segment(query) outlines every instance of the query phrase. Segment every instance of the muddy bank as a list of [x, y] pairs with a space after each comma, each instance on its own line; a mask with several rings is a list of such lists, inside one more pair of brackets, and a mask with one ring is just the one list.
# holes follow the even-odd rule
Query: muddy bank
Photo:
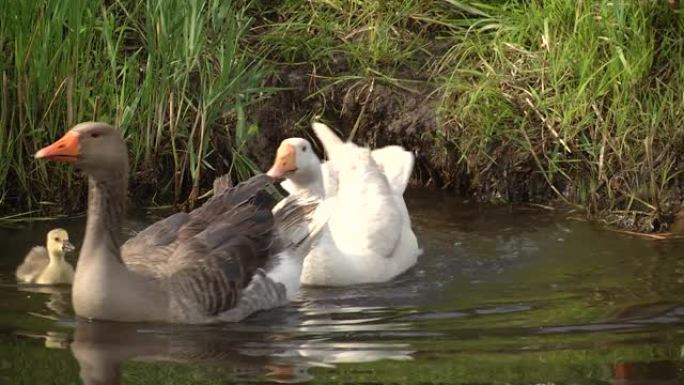
[[[13, 26], [8, 41], [34, 48], [34, 41], [59, 43], [38, 45], [47, 51], [17, 60], [10, 52], [5, 61], [9, 76], [2, 85], [7, 107], [0, 118], [6, 128], [0, 135], [4, 162], [0, 162], [0, 214], [31, 212], [49, 215], [84, 210], [85, 183], [64, 166], [34, 163], [28, 155], [62, 135], [64, 130], [79, 121], [99, 119], [120, 127], [129, 145], [131, 164], [131, 197], [136, 204], [192, 206], [202, 201], [216, 176], [228, 173], [233, 184], [270, 165], [277, 143], [288, 136], [310, 136], [310, 121], [318, 117], [350, 139], [372, 147], [398, 143], [416, 153], [415, 184], [445, 189], [480, 201], [564, 204], [614, 226], [642, 231], [668, 231], [684, 200], [684, 112], [684, 19], [664, 2], [479, 2], [463, 6], [463, 2], [407, 2], [400, 0], [377, 2], [267, 1], [232, 2], [208, 8], [197, 14], [179, 9], [170, 30], [160, 34], [157, 27], [172, 16], [148, 12], [136, 2], [115, 2], [109, 7], [123, 33], [122, 39], [91, 33], [85, 41], [77, 31], [115, 31], [102, 23], [100, 10], [82, 9], [85, 20], [72, 20], [54, 4], [35, 6], [30, 1], [20, 15], [31, 17]], [[54, 65], [44, 66], [53, 46], [74, 46], [74, 54], [57, 57]], [[101, 59], [86, 73], [79, 67], [94, 57]], [[198, 48], [192, 61], [180, 41]], [[183, 25], [200, 25], [204, 32], [188, 31]], [[114, 40], [125, 42], [117, 51], [108, 46]], [[69, 34], [53, 33], [74, 22]], [[23, 72], [43, 66], [45, 71]]]
[[[310, 126], [311, 119], [319, 118], [330, 124], [342, 137], [351, 138], [354, 142], [374, 148], [397, 143], [416, 153], [416, 163], [411, 184], [449, 190], [457, 195], [483, 202], [508, 203], [534, 203], [559, 206], [572, 206], [590, 218], [618, 228], [644, 232], [681, 231], [683, 215], [679, 214], [684, 196], [684, 179], [679, 177], [670, 184], [664, 204], [655, 211], [633, 203], [629, 208], [618, 209], [609, 197], [595, 199], [588, 205], [582, 204], [577, 192], [583, 182], [583, 169], [577, 167], [569, 179], [557, 179], [550, 184], [530, 153], [521, 153], [519, 144], [503, 141], [487, 143], [485, 151], [489, 159], [467, 159], [459, 147], [467, 129], [460, 121], [445, 120], [440, 112], [441, 100], [434, 87], [426, 82], [422, 85], [397, 83], [389, 84], [377, 79], [356, 80], [332, 84], [316, 74], [311, 65], [283, 66], [269, 81], [271, 86], [285, 88], [253, 107], [251, 114], [260, 128], [259, 138], [249, 145], [249, 153], [263, 171], [269, 167], [278, 144], [282, 139], [292, 136], [304, 137], [315, 142]], [[317, 152], [322, 155], [321, 147], [316, 143]]]
[[314, 74], [308, 65], [282, 68], [279, 74], [271, 79], [271, 86], [286, 88], [254, 107], [252, 113], [260, 128], [259, 138], [250, 144], [250, 152], [263, 170], [269, 167], [273, 157], [262, 154], [274, 154], [279, 142], [287, 137], [298, 136], [313, 140], [318, 152], [322, 156], [322, 149], [315, 141], [309, 123], [314, 119], [320, 119], [328, 123], [343, 137], [373, 148], [398, 143], [416, 154], [416, 165], [413, 176], [413, 183], [420, 185], [451, 188], [461, 194], [472, 193], [465, 171], [458, 166], [458, 153], [438, 131], [438, 98], [432, 95], [433, 90], [429, 86], [415, 87], [389, 86], [374, 80], [352, 81], [330, 86]]

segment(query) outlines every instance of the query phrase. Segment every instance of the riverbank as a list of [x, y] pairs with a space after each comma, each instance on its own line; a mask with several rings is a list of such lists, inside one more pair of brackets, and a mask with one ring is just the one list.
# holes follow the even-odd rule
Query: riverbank
[[684, 136], [682, 108], [684, 91], [682, 10], [665, 4], [617, 2], [603, 5], [557, 1], [487, 5], [449, 1], [429, 5], [407, 2], [369, 2], [359, 6], [340, 2], [312, 3], [304, 10], [291, 0], [263, 14], [262, 44], [273, 47], [271, 57], [280, 72], [276, 85], [295, 89], [287, 97], [277, 98], [267, 112], [284, 111], [276, 121], [305, 130], [311, 115], [323, 116], [345, 136], [374, 147], [397, 142], [417, 152], [415, 182], [444, 188], [485, 201], [556, 203], [581, 207], [589, 216], [617, 227], [645, 231], [666, 231], [681, 207]]
[[[310, 136], [310, 119], [318, 117], [355, 141], [372, 147], [398, 143], [417, 152], [414, 183], [433, 186], [484, 201], [554, 203], [581, 207], [587, 215], [617, 227], [641, 231], [666, 231], [683, 205], [684, 129], [684, 13], [666, 2], [622, 2], [604, 3], [555, 1], [533, 2], [501, 1], [484, 4], [451, 0], [436, 2], [257, 1], [247, 5], [241, 2], [190, 1], [187, 6], [163, 6], [157, 1], [123, 1], [104, 9], [86, 4], [23, 5], [17, 14], [27, 20], [2, 29], [3, 69], [3, 139], [0, 145], [5, 156], [0, 167], [3, 212], [18, 208], [51, 212], [80, 209], [84, 202], [83, 183], [63, 168], [35, 164], [28, 155], [55, 137], [73, 122], [95, 118], [119, 123], [131, 144], [133, 199], [142, 203], [192, 203], [211, 187], [213, 176], [229, 172], [235, 181], [269, 165], [278, 142], [289, 135]], [[98, 59], [85, 65], [87, 56]]]

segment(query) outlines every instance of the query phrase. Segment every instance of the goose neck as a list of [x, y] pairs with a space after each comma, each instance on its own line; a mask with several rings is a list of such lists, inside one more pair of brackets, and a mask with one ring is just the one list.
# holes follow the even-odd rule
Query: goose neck
[[298, 192], [305, 193], [309, 194], [316, 197], [323, 198], [325, 197], [325, 190], [323, 180], [323, 176], [321, 168], [317, 167], [311, 172], [306, 175], [300, 176], [298, 175], [290, 179], [293, 185], [294, 185]]
[[82, 249], [85, 253], [80, 254], [87, 259], [89, 255], [100, 255], [89, 251], [105, 248], [107, 253], [115, 255], [120, 262], [120, 246], [122, 242], [121, 227], [125, 209], [125, 200], [126, 182], [125, 178], [121, 177], [103, 181], [89, 178], [88, 209], [86, 231]]

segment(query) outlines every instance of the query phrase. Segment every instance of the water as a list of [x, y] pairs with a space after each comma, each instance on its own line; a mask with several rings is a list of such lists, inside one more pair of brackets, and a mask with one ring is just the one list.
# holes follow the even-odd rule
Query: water
[[[31, 245], [40, 243], [53, 223], [35, 224], [28, 228], [0, 231], [3, 255], [0, 260], [0, 384], [69, 384], [81, 381], [90, 384], [214, 384], [274, 382], [516, 384], [684, 384], [684, 240], [655, 241], [608, 231], [565, 214], [526, 207], [485, 207], [462, 203], [443, 194], [414, 190], [406, 197], [424, 253], [412, 271], [390, 283], [346, 288], [311, 288], [303, 290], [299, 301], [285, 308], [261, 313], [240, 324], [203, 326], [97, 323], [76, 322], [70, 310], [68, 289], [36, 289], [16, 286], [12, 272]], [[77, 248], [82, 234], [82, 219], [58, 223], [68, 229]], [[141, 228], [142, 220], [129, 222], [131, 228]]]

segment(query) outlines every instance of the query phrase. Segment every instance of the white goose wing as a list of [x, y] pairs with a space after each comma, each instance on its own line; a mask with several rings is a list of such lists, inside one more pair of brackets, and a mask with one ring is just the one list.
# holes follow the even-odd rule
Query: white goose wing
[[343, 143], [330, 128], [320, 123], [313, 123], [313, 129], [330, 157], [329, 166], [333, 171], [329, 173], [337, 176], [336, 201], [334, 211], [329, 220], [329, 229], [337, 245], [343, 253], [360, 256], [365, 255], [386, 256], [390, 254], [398, 242], [401, 226], [401, 213], [388, 180], [374, 160], [370, 150], [356, 145], [350, 142]]
[[[397, 145], [392, 145], [371, 151], [371, 155], [378, 168], [385, 176], [394, 194], [399, 195], [403, 195], [409, 181], [414, 166], [415, 158], [413, 154], [402, 147]], [[333, 155], [336, 150], [343, 149], [344, 142], [327, 126], [321, 123], [316, 122], [312, 124], [313, 130], [323, 145], [330, 157], [340, 156], [345, 157], [344, 153]], [[330, 162], [325, 162], [322, 165], [326, 196], [334, 195], [338, 188], [338, 179], [337, 174]]]
[[413, 154], [402, 147], [397, 145], [392, 145], [371, 151], [371, 156], [387, 179], [394, 194], [402, 196], [408, 184], [413, 168], [415, 159]]
[[[371, 155], [378, 168], [385, 176], [394, 194], [399, 196], [403, 195], [410, 179], [414, 164], [414, 155], [400, 146], [396, 145], [391, 145], [379, 149], [373, 150]], [[337, 173], [330, 161], [326, 161], [321, 164], [321, 169], [323, 178], [324, 190], [327, 197], [335, 195], [338, 190], [339, 183]], [[288, 192], [292, 193], [291, 188], [291, 182], [287, 181], [281, 184]]]

